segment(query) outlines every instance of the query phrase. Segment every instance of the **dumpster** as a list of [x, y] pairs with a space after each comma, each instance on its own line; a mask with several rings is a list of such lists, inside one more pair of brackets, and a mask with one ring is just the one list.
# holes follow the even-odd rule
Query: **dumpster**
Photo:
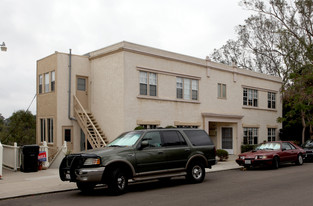
[[37, 145], [25, 145], [21, 147], [22, 152], [21, 153], [21, 171], [26, 172], [37, 172], [38, 170], [38, 162], [39, 146]]

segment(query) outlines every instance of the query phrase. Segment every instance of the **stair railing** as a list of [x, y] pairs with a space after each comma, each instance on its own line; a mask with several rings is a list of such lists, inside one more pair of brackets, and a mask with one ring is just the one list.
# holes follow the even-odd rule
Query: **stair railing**
[[[106, 144], [99, 132], [97, 128], [95, 126], [87, 113], [84, 108], [81, 104], [77, 97], [74, 95], [73, 94], [74, 100], [74, 108], [75, 112], [77, 115], [77, 117], [81, 123], [84, 130], [84, 131], [88, 133], [88, 139], [93, 148], [98, 148], [106, 146]], [[90, 126], [91, 126], [94, 132], [95, 137], [93, 137], [93, 135], [88, 128]], [[80, 111], [81, 113], [83, 115], [80, 115]]]

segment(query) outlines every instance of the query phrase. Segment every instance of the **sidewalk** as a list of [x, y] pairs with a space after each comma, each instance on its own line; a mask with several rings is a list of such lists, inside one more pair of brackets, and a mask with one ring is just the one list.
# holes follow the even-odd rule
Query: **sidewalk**
[[[0, 200], [22, 196], [57, 192], [62, 191], [78, 189], [77, 188], [75, 183], [64, 182], [59, 179], [59, 173], [58, 169], [53, 169], [41, 170], [37, 172], [24, 173], [20, 171], [16, 172], [3, 168], [3, 175], [0, 181]], [[233, 169], [237, 169], [241, 168], [235, 161], [235, 156], [231, 155], [229, 159], [223, 162], [219, 162], [210, 169], [206, 169], [206, 172], [214, 172]]]

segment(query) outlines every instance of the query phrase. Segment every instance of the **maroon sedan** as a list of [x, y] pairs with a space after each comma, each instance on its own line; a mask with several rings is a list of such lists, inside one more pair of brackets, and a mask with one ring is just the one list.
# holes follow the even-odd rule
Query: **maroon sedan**
[[276, 141], [274, 142], [270, 142], [264, 143], [260, 145], [254, 150], [249, 152], [241, 153], [236, 161], [239, 165], [248, 168], [258, 166], [270, 166], [274, 169], [277, 169], [281, 163], [290, 162], [295, 163], [298, 165], [303, 165], [303, 159], [305, 156], [305, 150], [291, 142], [285, 141]]

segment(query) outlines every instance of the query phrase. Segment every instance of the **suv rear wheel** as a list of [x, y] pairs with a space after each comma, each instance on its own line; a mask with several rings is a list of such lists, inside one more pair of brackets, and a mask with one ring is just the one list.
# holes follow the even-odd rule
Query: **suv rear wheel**
[[193, 183], [199, 183], [203, 182], [203, 181], [205, 177], [205, 169], [203, 165], [199, 162], [193, 162], [195, 163], [190, 163], [192, 164], [188, 167], [187, 174], [187, 179]]

